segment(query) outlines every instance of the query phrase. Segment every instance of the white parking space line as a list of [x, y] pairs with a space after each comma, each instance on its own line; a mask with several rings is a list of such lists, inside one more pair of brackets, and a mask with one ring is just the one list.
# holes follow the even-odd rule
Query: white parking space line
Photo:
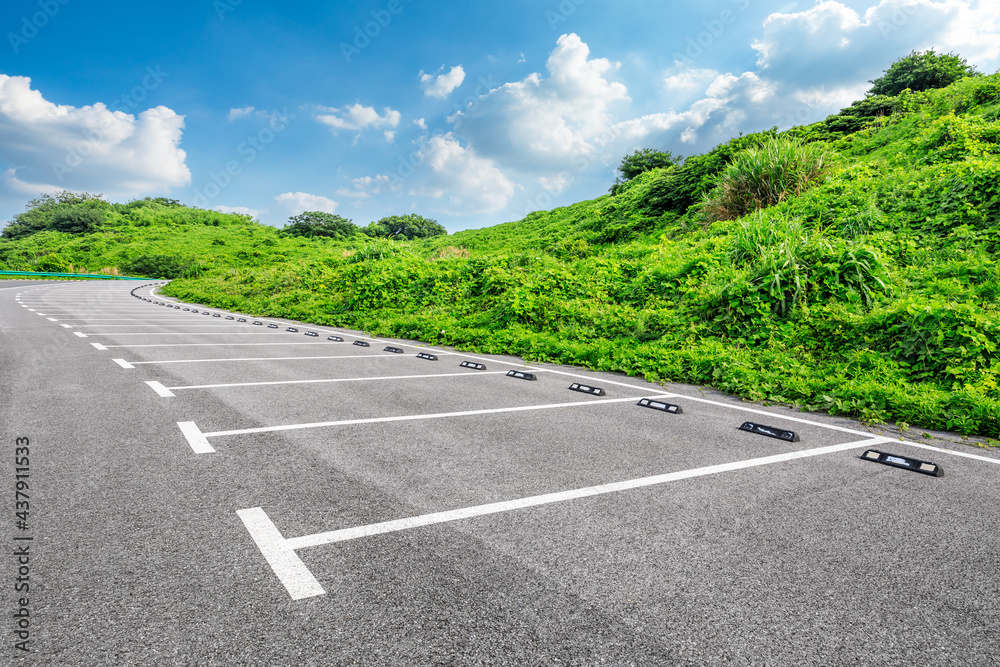
[[123, 359], [116, 358], [112, 360], [117, 364], [123, 368], [128, 369], [134, 369], [134, 366], [130, 363]]
[[238, 515], [267, 562], [286, 589], [293, 600], [298, 600], [325, 594], [325, 590], [291, 548], [287, 547], [287, 542], [261, 508], [253, 508], [236, 511]]
[[175, 395], [167, 388], [159, 382], [155, 381], [146, 381], [146, 384], [150, 387], [161, 397], [174, 397]]
[[214, 453], [215, 451], [206, 438], [197, 426], [195, 422], [177, 422], [178, 426], [194, 452], [197, 454]]
[[178, 360], [148, 361], [137, 361], [132, 363], [137, 365], [144, 364], [154, 365], [167, 364], [192, 363], [231, 362], [260, 361], [276, 361], [299, 360], [322, 359], [359, 359], [376, 357], [391, 358], [398, 358], [383, 354], [364, 354], [362, 355], [313, 356], [288, 357], [252, 358], [234, 358], [214, 359], [210, 358], [202, 359]]
[[91, 343], [92, 346], [96, 349], [101, 351], [105, 351], [109, 348], [99, 343]]
[[59, 326], [61, 326], [68, 329], [71, 328], [72, 328], [72, 326], [67, 324], [62, 324]]
[[284, 538], [262, 508], [243, 509], [237, 512], [264, 557], [293, 600], [321, 595], [326, 592], [294, 552], [297, 550], [455, 521], [636, 489], [700, 477], [874, 446], [890, 440], [881, 436], [842, 444], [792, 452], [629, 480], [434, 513], [291, 538]]
[[[853, 435], [871, 436], [872, 434], [857, 430], [823, 423], [807, 419], [741, 406], [680, 394], [675, 394], [676, 398], [694, 401], [740, 411], [763, 415], [775, 418], [846, 433]], [[991, 458], [982, 456], [899, 439], [890, 439], [892, 442], [960, 457], [983, 461], [1000, 465], [1000, 459]]]
[[127, 336], [131, 335], [140, 336], [167, 336], [171, 335], [186, 336], [225, 336], [268, 335], [272, 336], [283, 335], [287, 336], [289, 332], [282, 331], [264, 332], [250, 332], [221, 332], [217, 333], [213, 332], [109, 332], [91, 333], [88, 335], [99, 336], [103, 335], [112, 336]]
[[55, 322], [59, 321], [58, 319], [50, 317], [46, 318], [50, 321]]
[[262, 427], [203, 433], [205, 437], [212, 437], [304, 429], [350, 425], [408, 421], [465, 417], [479, 415], [556, 409], [635, 401], [645, 398], [667, 398], [675, 396], [669, 393], [650, 393], [650, 394], [632, 397], [549, 404], [534, 405], [443, 413], [437, 413], [368, 418]]
[[88, 335], [78, 331], [72, 333], [75, 333], [73, 334], [81, 338], [85, 338], [89, 336]]
[[169, 344], [125, 344], [109, 345], [108, 347], [126, 348], [171, 347], [202, 346], [225, 347], [250, 346], [266, 346], [313, 345], [317, 346], [330, 345], [352, 345], [348, 340], [340, 343], [329, 341], [312, 341], [304, 340], [299, 342], [273, 343], [191, 343]]
[[256, 386], [300, 384], [377, 381], [452, 377], [461, 376], [479, 376], [501, 374], [505, 375], [506, 371], [468, 371], [451, 373], [370, 377], [300, 380], [251, 382], [181, 386], [174, 386], [167, 388], [173, 391], [189, 389], [203, 389]]

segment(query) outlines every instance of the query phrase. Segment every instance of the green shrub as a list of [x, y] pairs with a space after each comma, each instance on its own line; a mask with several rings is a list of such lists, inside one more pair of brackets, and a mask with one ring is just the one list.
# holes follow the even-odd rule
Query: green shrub
[[784, 138], [770, 140], [760, 147], [745, 150], [721, 172], [718, 185], [706, 196], [700, 212], [705, 220], [712, 221], [735, 219], [757, 210], [768, 207], [800, 194], [813, 184], [825, 172], [827, 157], [825, 149], [814, 144], [804, 144], [797, 140]]

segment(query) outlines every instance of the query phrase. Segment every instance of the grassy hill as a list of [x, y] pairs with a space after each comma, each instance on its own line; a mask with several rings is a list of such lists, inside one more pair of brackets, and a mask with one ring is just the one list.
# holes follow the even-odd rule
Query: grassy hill
[[[280, 316], [491, 352], [624, 372], [656, 381], [681, 381], [715, 387], [750, 399], [778, 401], [862, 418], [997, 437], [1000, 432], [1000, 366], [997, 362], [1000, 299], [1000, 75], [967, 78], [940, 90], [868, 98], [818, 124], [740, 137], [676, 166], [644, 172], [606, 196], [488, 228], [419, 240], [294, 238], [243, 217], [183, 207], [163, 200], [77, 203], [100, 211], [82, 231], [40, 231], [0, 242], [0, 266], [13, 269], [106, 271], [176, 278], [165, 291], [180, 298], [255, 314]], [[797, 160], [809, 158], [817, 169], [811, 177], [784, 182]], [[771, 194], [746, 194], [750, 185], [762, 183]], [[750, 213], [724, 220], [751, 200]]]

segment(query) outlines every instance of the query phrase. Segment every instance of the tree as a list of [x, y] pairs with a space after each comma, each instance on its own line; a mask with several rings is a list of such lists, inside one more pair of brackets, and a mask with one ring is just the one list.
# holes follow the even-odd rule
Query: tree
[[425, 218], [416, 214], [407, 214], [400, 216], [388, 216], [370, 224], [363, 230], [366, 235], [374, 237], [393, 238], [402, 237], [408, 239], [421, 238], [447, 234], [447, 230], [435, 220]]
[[279, 231], [282, 235], [297, 236], [310, 238], [317, 237], [322, 237], [343, 239], [352, 236], [358, 232], [359, 228], [350, 220], [334, 214], [323, 212], [306, 212], [289, 218], [289, 223]]
[[625, 156], [618, 167], [618, 171], [621, 175], [609, 191], [614, 195], [621, 184], [628, 181], [645, 172], [653, 169], [670, 167], [679, 163], [682, 158], [673, 156], [669, 151], [659, 151], [648, 148], [636, 149], [632, 154]]
[[668, 151], [659, 151], [647, 148], [636, 150], [631, 154], [623, 158], [618, 168], [624, 180], [628, 181], [642, 173], [657, 168], [663, 168], [673, 166], [679, 162], [679, 158], [674, 156]]
[[2, 231], [2, 237], [10, 239], [21, 238], [41, 231], [52, 230], [77, 234], [87, 233], [93, 231], [102, 224], [111, 205], [98, 195], [64, 191], [53, 195], [45, 194], [28, 202], [25, 212], [17, 215]]
[[894, 96], [908, 88], [915, 92], [930, 89], [943, 88], [960, 79], [979, 74], [975, 67], [968, 65], [966, 60], [954, 53], [938, 54], [932, 49], [923, 52], [913, 51], [907, 56], [893, 62], [882, 77], [869, 81], [874, 86], [867, 92], [867, 96], [880, 95]]

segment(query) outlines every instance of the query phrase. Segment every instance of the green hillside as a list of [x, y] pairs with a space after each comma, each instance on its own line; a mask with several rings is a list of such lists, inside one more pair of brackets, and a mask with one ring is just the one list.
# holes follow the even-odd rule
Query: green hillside
[[1000, 298], [1000, 75], [968, 77], [942, 89], [872, 96], [815, 125], [743, 136], [672, 166], [643, 172], [602, 197], [493, 227], [410, 241], [353, 235], [345, 239], [291, 237], [244, 217], [183, 207], [164, 199], [112, 204], [99, 200], [43, 200], [38, 225], [0, 242], [0, 266], [10, 269], [100, 271], [174, 278], [165, 292], [184, 299], [259, 315], [281, 316], [489, 352], [618, 371], [656, 381], [680, 381], [710, 386], [753, 400], [778, 401], [861, 418], [996, 437], [1000, 432], [1000, 367], [997, 362]]

